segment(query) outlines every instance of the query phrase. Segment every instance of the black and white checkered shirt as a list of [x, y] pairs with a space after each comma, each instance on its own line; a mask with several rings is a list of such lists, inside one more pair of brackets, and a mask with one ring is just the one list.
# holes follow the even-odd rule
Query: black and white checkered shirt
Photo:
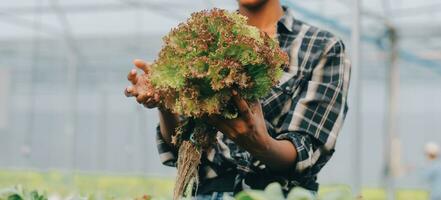
[[[247, 188], [261, 189], [270, 183], [276, 181], [282, 184], [285, 193], [295, 186], [300, 186], [313, 191], [318, 191], [317, 175], [333, 154], [337, 137], [342, 127], [347, 111], [347, 97], [350, 74], [350, 64], [345, 53], [345, 47], [341, 40], [328, 32], [302, 22], [293, 17], [293, 11], [284, 7], [284, 15], [278, 23], [278, 38], [280, 46], [289, 56], [290, 60], [289, 65], [277, 86], [273, 87], [271, 91], [261, 102], [269, 134], [273, 137], [280, 140], [288, 140], [293, 143], [298, 153], [297, 159], [290, 170], [273, 172], [249, 153], [238, 146], [218, 131], [217, 143], [214, 149], [204, 154], [200, 168], [201, 187], [211, 184], [210, 181], [229, 176], [234, 177], [231, 182], [236, 192]], [[161, 160], [165, 165], [176, 166], [176, 153], [162, 140], [158, 125], [157, 142]], [[219, 185], [214, 187], [222, 190]]]

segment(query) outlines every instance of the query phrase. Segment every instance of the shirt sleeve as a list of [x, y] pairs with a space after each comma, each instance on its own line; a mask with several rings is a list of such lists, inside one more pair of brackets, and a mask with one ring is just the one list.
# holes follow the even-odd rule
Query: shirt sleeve
[[157, 147], [161, 163], [167, 166], [176, 167], [177, 159], [177, 153], [166, 143], [162, 137], [160, 130], [160, 126], [158, 123], [156, 130], [156, 139]]
[[320, 164], [319, 169], [325, 164], [334, 150], [336, 140], [341, 128], [347, 112], [347, 93], [349, 84], [350, 72], [350, 65], [345, 52], [343, 43], [339, 40], [336, 40], [328, 45], [318, 63], [312, 72], [311, 78], [304, 85], [299, 95], [294, 97], [290, 109], [283, 122], [282, 126], [279, 130], [276, 139], [291, 141], [295, 146], [298, 154], [295, 166], [296, 172], [301, 173], [310, 168]]

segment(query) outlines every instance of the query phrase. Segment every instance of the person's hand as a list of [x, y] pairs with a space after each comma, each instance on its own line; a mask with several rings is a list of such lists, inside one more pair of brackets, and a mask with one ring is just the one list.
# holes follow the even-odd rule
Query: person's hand
[[287, 140], [276, 140], [269, 135], [266, 125], [261, 105], [258, 101], [248, 103], [237, 94], [237, 92], [233, 91], [232, 96], [234, 102], [239, 111], [239, 117], [234, 119], [226, 119], [220, 116], [211, 116], [207, 117], [208, 122], [215, 127], [238, 145], [265, 164], [271, 169], [279, 171], [288, 169], [292, 167], [297, 157], [297, 151], [292, 143]]
[[160, 95], [155, 92], [153, 87], [149, 81], [147, 74], [149, 73], [150, 65], [144, 61], [136, 58], [133, 62], [135, 66], [143, 71], [143, 74], [138, 74], [135, 68], [130, 71], [127, 77], [129, 81], [133, 84], [125, 89], [125, 95], [128, 97], [136, 97], [137, 102], [143, 105], [148, 108], [153, 108], [158, 106], [160, 99]]
[[232, 140], [242, 147], [249, 151], [264, 151], [267, 149], [271, 139], [272, 139], [268, 133], [265, 123], [261, 105], [258, 101], [249, 103], [244, 100], [236, 91], [232, 91], [232, 98], [239, 112], [239, 116], [234, 119], [226, 119], [220, 116], [208, 116], [208, 122], [214, 126]]

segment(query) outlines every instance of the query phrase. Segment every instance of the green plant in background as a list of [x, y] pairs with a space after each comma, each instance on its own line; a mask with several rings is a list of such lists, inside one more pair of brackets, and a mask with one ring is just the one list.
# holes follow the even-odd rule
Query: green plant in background
[[[40, 172], [17, 170], [0, 170], [0, 192], [1, 190], [0, 200], [7, 198], [5, 191], [11, 191], [11, 186], [20, 185], [30, 190], [41, 191], [45, 191], [45, 193], [39, 193], [47, 196], [49, 200], [54, 199], [73, 200], [72, 197], [80, 198], [86, 200], [147, 200], [141, 197], [148, 195], [153, 198], [149, 200], [168, 200], [172, 199], [173, 181], [173, 177], [163, 177], [118, 175], [114, 175], [90, 173], [50, 171], [51, 172]], [[350, 186], [341, 184], [335, 184], [333, 185], [321, 185], [318, 194], [318, 200], [340, 200], [352, 199], [351, 190]], [[396, 200], [429, 200], [429, 191], [421, 189], [411, 189], [396, 189]], [[386, 191], [382, 188], [363, 188], [362, 193], [363, 200], [386, 200]], [[264, 192], [272, 190], [270, 186]]]
[[[236, 195], [235, 199], [238, 200], [315, 200], [314, 195], [309, 191], [302, 188], [295, 188], [290, 191], [286, 198], [284, 196], [280, 184], [276, 183], [272, 183], [266, 187], [264, 191], [254, 190], [250, 190], [244, 191]], [[341, 189], [339, 190], [335, 190], [329, 191], [320, 195], [319, 200], [353, 200], [352, 193], [348, 190]]]
[[36, 190], [30, 191], [23, 189], [23, 187], [19, 186], [14, 186], [16, 187], [8, 188], [7, 188], [0, 190], [0, 200], [45, 200], [49, 199], [44, 195], [46, 194], [41, 194], [37, 191]]
[[164, 197], [163, 200], [167, 199], [171, 199], [171, 192], [173, 188], [173, 177], [155, 177], [151, 176], [147, 177], [143, 176], [115, 175], [84, 173], [60, 172], [62, 171], [52, 172], [37, 172], [18, 170], [0, 170], [0, 188], [9, 188], [15, 185], [22, 185], [24, 188], [35, 189], [39, 191], [47, 191], [48, 197], [55, 196], [61, 197], [64, 199], [69, 196], [76, 196], [89, 197], [89, 199], [105, 200], [110, 199], [132, 199], [135, 197], [140, 197], [145, 194], [157, 197]]

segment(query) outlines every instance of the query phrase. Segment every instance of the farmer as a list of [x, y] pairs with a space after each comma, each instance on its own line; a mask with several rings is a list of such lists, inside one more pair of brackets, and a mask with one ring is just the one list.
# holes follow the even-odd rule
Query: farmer
[[[240, 112], [237, 119], [224, 119], [218, 116], [211, 117], [208, 121], [219, 130], [215, 147], [204, 154], [199, 169], [199, 184], [196, 195], [198, 199], [220, 199], [224, 196], [230, 196], [244, 189], [263, 189], [271, 182], [279, 182], [282, 186], [285, 194], [294, 187], [298, 186], [308, 189], [315, 195], [318, 189], [317, 175], [333, 154], [336, 140], [344, 121], [347, 110], [347, 97], [350, 73], [350, 67], [343, 42], [329, 32], [314, 27], [294, 18], [294, 11], [280, 5], [279, 0], [238, 0], [239, 7], [238, 12], [248, 17], [248, 23], [260, 29], [270, 36], [278, 39], [280, 47], [289, 55], [290, 61], [279, 83], [266, 97], [257, 102], [245, 102], [238, 93], [233, 95], [233, 99]], [[157, 131], [157, 140], [161, 161], [167, 166], [175, 166], [177, 159], [176, 149], [171, 144], [171, 137], [179, 122], [179, 117], [163, 108], [158, 107], [160, 122]], [[128, 73], [128, 78], [132, 85], [125, 89], [126, 95], [135, 97], [138, 102], [148, 108], [156, 108], [161, 97], [145, 87], [145, 80], [133, 69]], [[141, 60], [135, 60], [134, 65], [145, 72], [149, 70], [150, 65]]]
[[441, 162], [439, 158], [440, 148], [437, 144], [433, 142], [430, 142], [425, 145], [425, 153], [429, 163], [428, 167], [424, 170], [426, 181], [427, 179], [430, 184], [431, 188], [431, 200], [441, 200]]

